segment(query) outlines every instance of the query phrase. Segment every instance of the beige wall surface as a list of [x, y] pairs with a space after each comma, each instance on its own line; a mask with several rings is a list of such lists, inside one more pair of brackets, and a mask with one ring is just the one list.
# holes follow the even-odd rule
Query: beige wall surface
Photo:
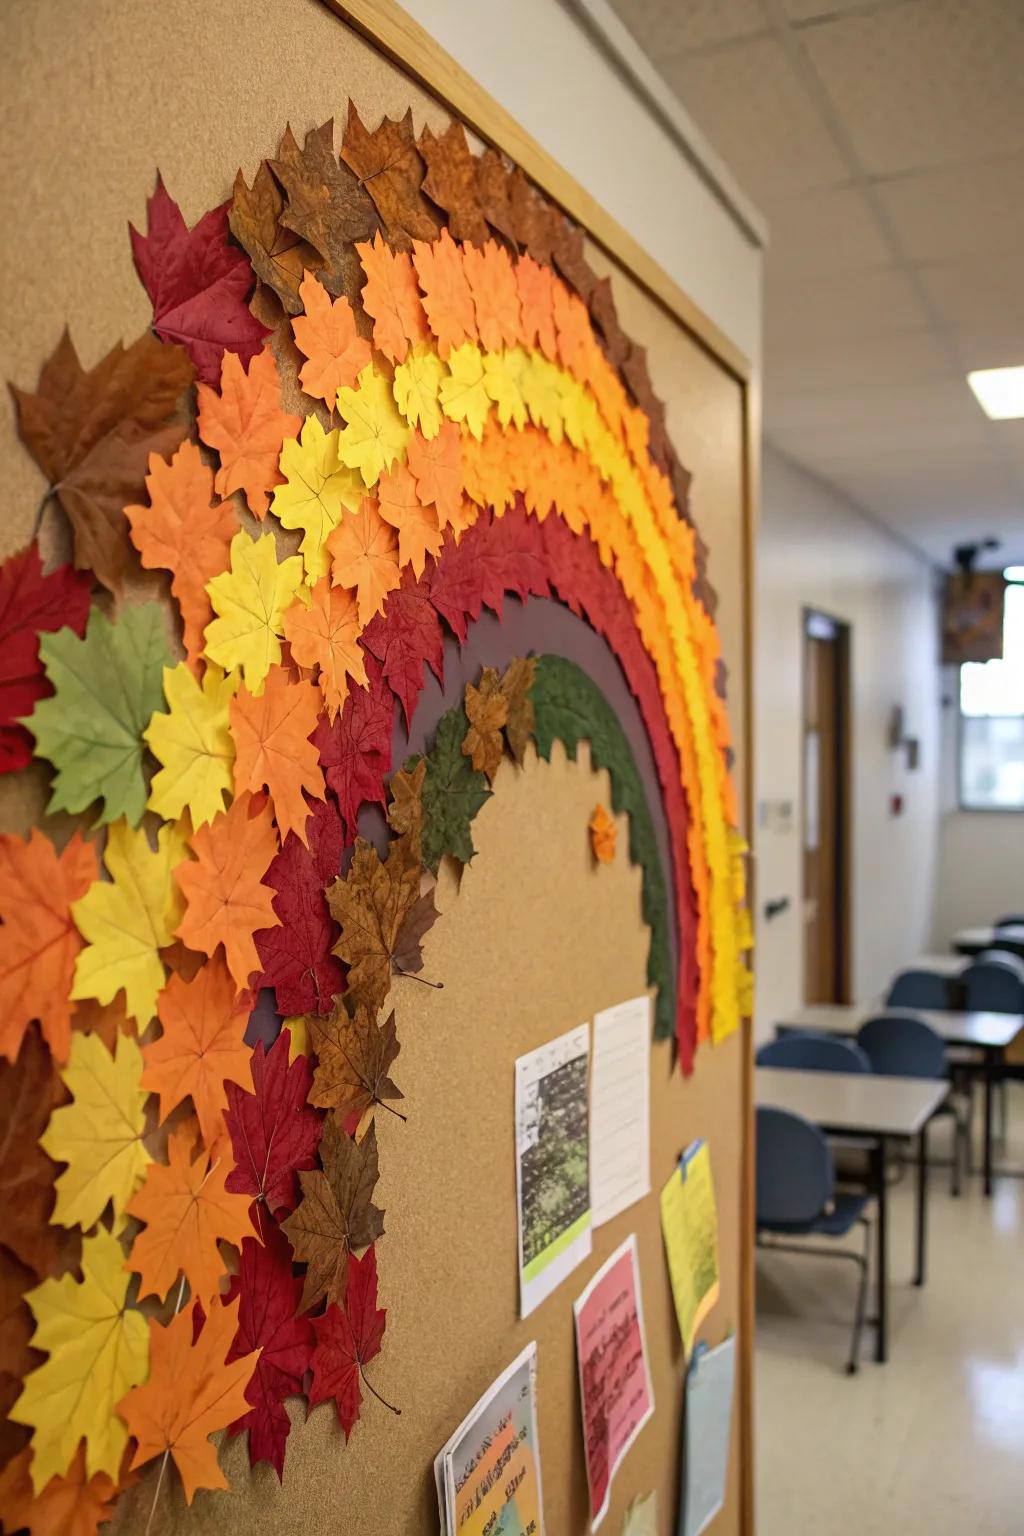
[[[935, 872], [940, 765], [936, 612], [931, 568], [866, 520], [850, 504], [769, 448], [764, 457], [756, 594], [757, 629], [755, 706], [757, 803], [791, 801], [794, 815], [788, 831], [769, 823], [758, 828], [757, 1036], [764, 1039], [782, 1012], [803, 1001], [801, 738], [801, 641], [803, 608], [814, 607], [852, 625], [852, 991], [854, 1000], [871, 1000], [894, 969], [929, 945]], [[912, 773], [886, 742], [890, 710], [898, 703], [905, 708], [908, 732], [921, 740], [921, 767]], [[763, 917], [764, 902], [789, 896], [789, 911], [768, 922]], [[891, 817], [888, 798], [896, 792], [904, 796], [904, 815]]]

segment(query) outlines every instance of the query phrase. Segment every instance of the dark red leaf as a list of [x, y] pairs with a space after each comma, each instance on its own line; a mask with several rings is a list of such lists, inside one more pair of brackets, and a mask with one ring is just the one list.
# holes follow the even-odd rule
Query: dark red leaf
[[316, 801], [305, 828], [309, 846], [304, 847], [294, 830], [288, 834], [284, 847], [272, 863], [262, 882], [276, 891], [273, 907], [281, 926], [258, 931], [254, 936], [263, 969], [262, 985], [275, 988], [278, 1011], [285, 1016], [310, 1013], [329, 1013], [334, 995], [343, 989], [344, 970], [331, 951], [340, 930], [329, 914], [323, 891], [340, 872], [344, 835], [341, 822], [332, 802]]
[[363, 803], [385, 804], [385, 780], [391, 770], [392, 737], [394, 724], [394, 696], [384, 680], [382, 667], [371, 655], [366, 660], [367, 687], [351, 687], [342, 710], [333, 723], [322, 717], [312, 737], [327, 784], [336, 796], [347, 842], [356, 836], [358, 811]]
[[407, 573], [401, 587], [389, 594], [383, 614], [376, 616], [367, 626], [361, 638], [364, 648], [381, 662], [385, 680], [402, 703], [407, 726], [411, 720], [424, 679], [423, 674], [424, 664], [428, 664], [443, 687], [443, 636], [427, 582], [411, 580], [411, 573]]
[[347, 1440], [359, 1416], [362, 1399], [361, 1382], [363, 1368], [380, 1350], [385, 1327], [386, 1310], [377, 1308], [377, 1274], [375, 1245], [371, 1245], [361, 1259], [349, 1254], [348, 1281], [344, 1308], [332, 1303], [323, 1315], [312, 1320], [317, 1342], [311, 1361], [313, 1375], [309, 1401], [312, 1406], [333, 1398]]
[[246, 255], [228, 239], [229, 202], [209, 212], [189, 231], [177, 204], [171, 199], [158, 173], [156, 189], [147, 206], [147, 236], [129, 226], [135, 266], [154, 306], [154, 330], [162, 340], [183, 345], [194, 363], [199, 380], [219, 388], [223, 351], [235, 352], [246, 363], [260, 350], [268, 330], [250, 313], [246, 299], [256, 280]]
[[232, 1142], [235, 1164], [226, 1181], [227, 1191], [252, 1195], [258, 1203], [253, 1214], [255, 1230], [261, 1235], [266, 1224], [260, 1206], [265, 1206], [273, 1216], [293, 1210], [297, 1200], [297, 1172], [315, 1168], [323, 1118], [307, 1101], [314, 1073], [309, 1058], [300, 1055], [289, 1064], [289, 1034], [285, 1030], [266, 1054], [261, 1040], [254, 1049], [251, 1069], [254, 1092], [250, 1093], [230, 1081], [225, 1084], [228, 1101], [225, 1122]]
[[53, 693], [39, 658], [39, 634], [70, 626], [79, 637], [83, 637], [89, 608], [90, 578], [65, 564], [44, 576], [37, 543], [32, 542], [0, 564], [0, 774], [26, 766], [32, 757], [32, 737], [17, 721], [31, 714], [36, 701]]
[[282, 1478], [290, 1421], [284, 1406], [285, 1399], [300, 1392], [315, 1342], [311, 1320], [297, 1314], [303, 1281], [293, 1275], [291, 1246], [275, 1224], [267, 1220], [263, 1245], [250, 1237], [243, 1240], [238, 1274], [233, 1276], [224, 1298], [225, 1305], [239, 1296], [238, 1330], [225, 1364], [256, 1350], [261, 1351], [256, 1368], [244, 1394], [252, 1409], [229, 1427], [232, 1435], [248, 1429], [250, 1464], [267, 1460]]

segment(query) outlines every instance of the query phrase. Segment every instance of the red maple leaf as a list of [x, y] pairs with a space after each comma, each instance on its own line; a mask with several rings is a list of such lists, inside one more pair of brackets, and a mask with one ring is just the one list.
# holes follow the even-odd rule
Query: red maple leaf
[[37, 543], [33, 541], [0, 564], [0, 774], [21, 768], [31, 762], [33, 746], [31, 736], [17, 721], [31, 714], [36, 701], [53, 693], [39, 658], [39, 634], [70, 626], [81, 639], [84, 633], [89, 607], [90, 577], [65, 564], [44, 576]]
[[206, 213], [190, 231], [177, 205], [169, 195], [158, 172], [156, 190], [147, 205], [147, 236], [129, 225], [134, 263], [154, 307], [153, 329], [163, 341], [183, 344], [195, 366], [198, 379], [219, 388], [222, 354], [231, 350], [246, 363], [259, 352], [269, 330], [250, 313], [246, 299], [256, 280], [246, 255], [227, 238], [230, 201]]
[[262, 985], [274, 987], [279, 1012], [285, 1016], [310, 1013], [329, 1013], [334, 995], [342, 990], [345, 971], [331, 952], [340, 930], [329, 914], [323, 890], [340, 872], [344, 836], [341, 821], [332, 803], [317, 800], [312, 807], [306, 826], [309, 847], [304, 846], [294, 831], [289, 833], [283, 848], [271, 864], [263, 882], [276, 891], [272, 906], [281, 923], [278, 927], [262, 930], [253, 935], [263, 968]]
[[[360, 1414], [363, 1383], [384, 1403], [362, 1373], [366, 1363], [379, 1352], [385, 1328], [386, 1310], [377, 1308], [377, 1274], [375, 1245], [371, 1245], [361, 1259], [349, 1254], [347, 1289], [344, 1308], [332, 1303], [323, 1315], [312, 1320], [317, 1342], [311, 1360], [313, 1376], [309, 1399], [312, 1406], [333, 1398], [347, 1440]], [[385, 1403], [395, 1413], [401, 1412]]]
[[251, 1194], [256, 1203], [252, 1216], [256, 1232], [262, 1236], [266, 1224], [259, 1206], [265, 1205], [273, 1217], [294, 1209], [297, 1197], [296, 1176], [299, 1171], [315, 1168], [323, 1118], [307, 1101], [314, 1072], [309, 1058], [299, 1055], [289, 1064], [289, 1036], [285, 1030], [266, 1054], [261, 1040], [253, 1051], [251, 1071], [254, 1091], [250, 1093], [232, 1082], [225, 1083], [228, 1102], [225, 1121], [232, 1144], [235, 1164], [224, 1185], [229, 1192]]
[[528, 595], [547, 596], [550, 591], [542, 525], [527, 515], [521, 497], [500, 519], [488, 511], [482, 512], [474, 525], [463, 533], [458, 545], [448, 540], [432, 570], [428, 569], [425, 579], [433, 605], [450, 626], [461, 644], [466, 638], [468, 622], [477, 620], [483, 605], [491, 609], [501, 619], [506, 589], [525, 599]]
[[225, 1305], [239, 1297], [238, 1330], [224, 1364], [260, 1349], [258, 1364], [244, 1394], [251, 1410], [229, 1426], [231, 1435], [248, 1429], [250, 1465], [267, 1460], [282, 1478], [290, 1421], [284, 1406], [285, 1399], [300, 1392], [304, 1375], [309, 1366], [315, 1340], [311, 1320], [297, 1314], [303, 1280], [293, 1275], [291, 1246], [275, 1224], [267, 1221], [263, 1245], [250, 1237], [243, 1240], [238, 1273], [233, 1277], [223, 1299]]
[[359, 809], [363, 803], [385, 803], [385, 780], [391, 769], [392, 739], [394, 720], [394, 697], [383, 676], [383, 668], [371, 655], [366, 660], [367, 687], [350, 687], [343, 709], [333, 723], [323, 716], [311, 739], [316, 747], [327, 784], [336, 796], [343, 822], [346, 842], [351, 841], [356, 834]]
[[411, 720], [424, 679], [423, 675], [424, 663], [428, 664], [443, 687], [444, 674], [443, 637], [428, 583], [424, 580], [413, 581], [409, 571], [403, 578], [401, 587], [389, 594], [383, 614], [376, 616], [367, 626], [361, 638], [365, 649], [381, 662], [385, 680], [402, 703], [407, 726]]

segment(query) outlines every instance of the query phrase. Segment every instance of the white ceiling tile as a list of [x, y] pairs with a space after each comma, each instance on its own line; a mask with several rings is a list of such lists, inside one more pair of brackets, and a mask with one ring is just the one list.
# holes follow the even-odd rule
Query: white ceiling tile
[[838, 349], [831, 343], [818, 340], [803, 346], [781, 344], [772, 348], [765, 358], [765, 389], [802, 390], [809, 393], [843, 390], [872, 391], [883, 377], [891, 382], [926, 380], [949, 373], [949, 364], [939, 338], [929, 330], [921, 329], [916, 331], [856, 337]]
[[757, 37], [711, 53], [686, 55], [663, 64], [665, 79], [740, 181], [758, 199], [818, 186], [839, 184], [845, 177], [844, 165], [832, 140], [789, 63], [781, 44], [773, 38]]
[[613, 8], [641, 46], [655, 62], [693, 47], [719, 43], [766, 28], [766, 19], [759, 0], [611, 0]]
[[997, 329], [1008, 319], [1020, 320], [1024, 315], [1024, 258], [1018, 253], [1010, 257], [944, 262], [920, 267], [919, 274], [932, 300], [941, 311], [947, 324], [955, 328]]
[[852, 187], [809, 190], [800, 195], [761, 202], [770, 227], [770, 241], [766, 263], [766, 277], [770, 288], [784, 288], [803, 281], [860, 268], [884, 265], [892, 257], [862, 192]]
[[800, 40], [827, 91], [868, 174], [878, 175], [1024, 150], [1024, 5], [1018, 0], [908, 0], [905, 4], [854, 14], [800, 32]]
[[1018, 252], [1024, 247], [1024, 157], [1015, 156], [966, 166], [946, 167], [878, 181], [874, 187], [906, 256], [913, 261], [931, 261]]
[[917, 330], [927, 318], [907, 275], [893, 268], [877, 268], [847, 275], [828, 282], [810, 283], [769, 293], [765, 321], [765, 339], [769, 355], [774, 346], [789, 347], [815, 342], [843, 342], [871, 335], [884, 336], [895, 330]]

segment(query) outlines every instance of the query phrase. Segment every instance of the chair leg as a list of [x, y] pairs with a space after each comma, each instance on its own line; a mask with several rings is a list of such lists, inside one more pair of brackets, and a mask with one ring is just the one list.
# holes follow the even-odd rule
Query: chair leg
[[954, 1116], [954, 1131], [951, 1178], [951, 1193], [954, 1198], [959, 1198], [961, 1194], [961, 1173], [964, 1163], [965, 1126], [961, 1115], [958, 1110]]
[[999, 1107], [999, 1143], [1001, 1148], [1005, 1150], [1008, 1132], [1008, 1092], [1007, 1081], [1005, 1077], [1000, 1077], [998, 1099]]
[[861, 1217], [864, 1228], [864, 1251], [859, 1257], [860, 1278], [855, 1311], [850, 1357], [847, 1366], [847, 1374], [852, 1375], [858, 1373], [860, 1348], [865, 1316], [867, 1292], [869, 1279], [870, 1223], [868, 1219]]

